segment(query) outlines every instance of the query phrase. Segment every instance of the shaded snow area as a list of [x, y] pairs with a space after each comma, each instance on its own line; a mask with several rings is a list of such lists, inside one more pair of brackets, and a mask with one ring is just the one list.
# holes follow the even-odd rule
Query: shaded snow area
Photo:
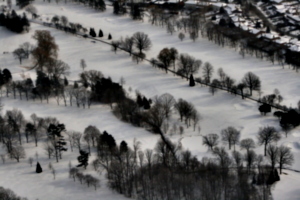
[[[202, 116], [200, 132], [191, 128], [185, 129], [184, 135], [167, 135], [173, 141], [181, 140], [184, 148], [189, 150], [200, 159], [205, 156], [212, 156], [202, 144], [202, 136], [211, 133], [219, 133], [223, 129], [232, 126], [241, 131], [241, 139], [251, 138], [257, 141], [256, 135], [260, 127], [273, 126], [280, 130], [278, 119], [271, 115], [261, 116], [258, 110], [258, 103], [220, 91], [213, 96], [205, 86], [188, 87], [188, 81], [151, 67], [150, 63], [144, 62], [137, 64], [132, 61], [128, 54], [119, 51], [115, 54], [108, 45], [98, 42], [92, 43], [91, 40], [65, 33], [55, 29], [32, 23], [30, 33], [15, 34], [0, 26], [0, 69], [7, 68], [12, 72], [14, 81], [26, 76], [35, 79], [35, 72], [26, 70], [31, 64], [31, 60], [25, 60], [21, 66], [11, 53], [21, 44], [28, 41], [32, 44], [36, 42], [32, 37], [35, 30], [49, 30], [59, 48], [59, 58], [68, 64], [72, 68], [68, 80], [73, 81], [78, 80], [78, 74], [83, 71], [80, 67], [80, 59], [85, 59], [87, 66], [87, 70], [99, 70], [107, 77], [111, 77], [114, 82], [118, 82], [122, 76], [126, 81], [124, 87], [128, 92], [134, 98], [136, 89], [148, 98], [165, 93], [170, 93], [177, 99], [181, 98], [192, 103]], [[284, 99], [282, 103], [288, 106], [296, 107], [300, 94], [299, 74], [292, 70], [266, 61], [247, 56], [243, 58], [233, 49], [220, 47], [203, 38], [199, 38], [194, 42], [187, 38], [181, 42], [177, 37], [178, 33], [169, 36], [164, 28], [150, 25], [147, 21], [133, 21], [127, 16], [116, 16], [112, 14], [112, 8], [108, 5], [106, 11], [102, 13], [83, 6], [73, 4], [55, 3], [50, 4], [40, 0], [36, 0], [34, 4], [43, 21], [55, 15], [62, 16], [67, 16], [70, 22], [79, 23], [88, 28], [93, 27], [98, 32], [100, 28], [104, 33], [104, 40], [107, 40], [108, 33], [112, 34], [113, 39], [129, 36], [138, 31], [147, 33], [152, 41], [152, 48], [146, 54], [149, 59], [157, 56], [160, 50], [166, 47], [176, 47], [180, 53], [187, 53], [204, 62], [209, 62], [213, 65], [215, 70], [214, 77], [217, 77], [217, 69], [222, 67], [227, 75], [240, 82], [245, 73], [251, 71], [261, 78], [263, 95], [271, 94], [276, 87]], [[57, 199], [66, 200], [70, 199], [77, 200], [88, 199], [122, 200], [126, 198], [107, 188], [106, 183], [105, 172], [97, 175], [91, 165], [82, 173], [89, 173], [101, 178], [101, 187], [96, 190], [69, 179], [69, 161], [74, 167], [77, 163], [77, 149], [73, 153], [69, 150], [63, 154], [63, 159], [57, 164], [54, 159], [49, 160], [43, 149], [42, 141], [37, 148], [32, 142], [24, 145], [27, 154], [27, 158], [32, 157], [40, 162], [44, 171], [40, 174], [35, 174], [35, 166], [31, 167], [25, 158], [18, 163], [14, 160], [7, 160], [5, 164], [0, 163], [0, 186], [11, 189], [19, 195], [30, 199], [51, 200]], [[131, 147], [135, 138], [141, 142], [142, 149], [152, 149], [160, 137], [145, 130], [120, 121], [113, 115], [108, 105], [93, 105], [88, 109], [58, 105], [53, 98], [49, 103], [44, 102], [13, 99], [12, 95], [7, 98], [3, 92], [1, 100], [4, 105], [3, 114], [8, 110], [15, 108], [21, 109], [27, 120], [33, 112], [42, 117], [53, 116], [66, 125], [66, 129], [83, 132], [88, 125], [94, 125], [100, 130], [113, 135], [119, 144], [124, 139]], [[286, 174], [281, 176], [281, 179], [272, 190], [274, 200], [295, 200], [300, 198], [300, 174], [293, 171], [283, 170]], [[278, 143], [291, 147], [296, 162], [290, 167], [300, 171], [300, 128], [291, 131], [287, 138], [283, 137]], [[50, 161], [57, 172], [55, 181], [48, 167]], [[254, 149], [259, 154], [263, 154], [263, 146], [258, 146]], [[180, 120], [178, 114], [173, 113], [172, 123]], [[203, 76], [201, 68], [195, 77]], [[18, 14], [25, 11], [17, 10]], [[11, 52], [6, 55], [1, 52]], [[0, 154], [5, 150], [0, 148]], [[39, 152], [37, 160], [36, 152]]]

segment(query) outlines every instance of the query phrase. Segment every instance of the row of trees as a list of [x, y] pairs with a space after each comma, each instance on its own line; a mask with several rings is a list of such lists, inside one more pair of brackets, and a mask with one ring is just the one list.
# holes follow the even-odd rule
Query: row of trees
[[[252, 96], [253, 90], [260, 91], [261, 86], [261, 82], [258, 76], [251, 72], [246, 73], [240, 83], [235, 84], [236, 81], [224, 72], [223, 68], [219, 68], [217, 72], [219, 77], [218, 79], [212, 79], [214, 68], [211, 64], [207, 62], [202, 65], [202, 61], [191, 56], [187, 54], [179, 54], [176, 48], [165, 48], [160, 51], [156, 59], [151, 59], [150, 62], [154, 67], [158, 67], [165, 70], [166, 72], [171, 71], [176, 74], [187, 79], [191, 76], [194, 79], [193, 75], [198, 72], [201, 67], [202, 69], [202, 77], [195, 78], [196, 81], [210, 86], [209, 90], [213, 94], [220, 88], [228, 91], [234, 94], [240, 94], [243, 99], [246, 94], [244, 90], [247, 88], [250, 90], [248, 95]], [[173, 70], [168, 69], [173, 64]], [[175, 64], [175, 63], [177, 63], [177, 68]]]
[[[219, 199], [222, 197], [227, 198], [250, 199], [269, 199], [270, 190], [266, 188], [270, 170], [261, 164], [257, 164], [260, 170], [258, 175], [251, 170], [251, 173], [243, 168], [243, 158], [240, 153], [234, 151], [232, 157], [228, 154], [224, 148], [215, 147], [213, 151], [214, 158], [203, 158], [201, 162], [187, 150], [184, 150], [180, 142], [174, 143], [168, 140], [159, 140], [156, 145], [154, 150], [149, 149], [142, 151], [139, 141], [134, 140], [132, 150], [124, 140], [118, 146], [111, 135], [107, 135], [104, 137], [100, 137], [98, 144], [98, 154], [97, 158], [93, 163], [95, 170], [100, 170], [105, 169], [109, 180], [109, 187], [128, 197], [140, 199]], [[251, 185], [260, 182], [256, 188]], [[259, 182], [255, 178], [260, 177]], [[267, 178], [262, 179], [263, 175]]]
[[[55, 0], [56, 5], [57, 4], [61, 2], [64, 2], [66, 4], [72, 2], [86, 6], [88, 6], [98, 11], [101, 11], [102, 12], [106, 10], [106, 5], [105, 1], [101, 0]], [[52, 3], [52, 0], [47, 0], [48, 3]]]
[[76, 179], [82, 184], [85, 183], [89, 188], [89, 186], [93, 186], [95, 189], [96, 190], [100, 185], [100, 180], [96, 178], [89, 174], [84, 175], [84, 174], [79, 171], [78, 168], [71, 168], [69, 171], [69, 176], [71, 179], [72, 177], [75, 183]]
[[133, 60], [138, 58], [135, 57], [139, 57], [144, 58], [145, 56], [144, 52], [142, 51], [147, 51], [151, 49], [152, 43], [148, 35], [142, 32], [135, 32], [131, 37], [121, 38], [120, 40], [116, 41], [112, 41], [111, 46], [112, 46], [112, 50], [116, 52], [119, 48], [124, 50], [129, 53], [130, 57], [133, 53]]
[[[281, 175], [283, 167], [287, 166], [292, 164], [294, 160], [293, 155], [290, 148], [282, 145], [278, 147], [272, 144], [279, 141], [281, 137], [280, 133], [273, 127], [268, 126], [259, 129], [257, 136], [258, 141], [257, 144], [260, 145], [264, 145], [264, 155], [269, 159], [272, 170], [276, 169], [275, 168], [275, 164], [278, 163]], [[240, 132], [233, 127], [229, 127], [222, 130], [221, 133], [221, 137], [222, 141], [228, 144], [230, 150], [232, 145], [234, 146], [234, 156], [238, 156], [240, 159], [244, 159], [247, 163], [248, 171], [252, 167], [254, 163], [262, 159], [262, 156], [257, 156], [255, 152], [252, 150], [256, 145], [252, 138], [247, 138], [240, 141]], [[207, 135], [203, 136], [203, 145], [207, 146], [212, 152], [216, 151], [217, 146], [219, 142], [219, 135], [212, 133]], [[239, 144], [241, 149], [246, 150], [246, 154], [243, 156], [238, 152], [235, 151], [235, 145]]]

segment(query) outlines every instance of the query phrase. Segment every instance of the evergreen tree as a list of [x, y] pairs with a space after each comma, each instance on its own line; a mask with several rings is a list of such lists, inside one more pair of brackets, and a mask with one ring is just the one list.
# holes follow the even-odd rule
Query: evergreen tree
[[109, 40], [113, 39], [112, 38], [111, 34], [109, 32], [108, 39]]
[[39, 162], [37, 162], [36, 169], [36, 173], [42, 173], [43, 171], [41, 166]]
[[120, 152], [122, 153], [126, 153], [128, 150], [128, 144], [124, 141], [123, 140], [120, 144]]
[[120, 10], [119, 2], [118, 1], [114, 1], [113, 6], [113, 13], [117, 15], [119, 14]]
[[103, 37], [103, 33], [101, 29], [99, 31], [98, 37]]
[[50, 141], [51, 140], [54, 145], [56, 161], [58, 162], [58, 158], [62, 159], [62, 151], [67, 151], [67, 148], [65, 148], [66, 143], [63, 138], [64, 137], [60, 134], [64, 131], [65, 131], [65, 126], [64, 124], [60, 124], [54, 125], [56, 124], [50, 124], [47, 130]]
[[90, 30], [89, 35], [93, 37], [96, 37], [96, 33], [94, 29], [95, 28], [90, 28]]
[[138, 94], [137, 97], [137, 101], [136, 101], [139, 107], [143, 107], [144, 103], [143, 104], [143, 100], [140, 94]]
[[146, 99], [148, 98], [143, 97], [143, 101], [144, 109], [146, 110], [150, 109], [150, 102]]
[[65, 76], [64, 78], [64, 86], [68, 86], [69, 84], [68, 80]]
[[195, 83], [193, 75], [191, 73], [189, 81], [189, 86], [191, 87], [195, 86]]
[[87, 164], [88, 166], [89, 153], [83, 150], [81, 150], [79, 151], [80, 155], [77, 159], [78, 159], [78, 162], [81, 163], [77, 165], [77, 167], [81, 167], [83, 166], [86, 170]]

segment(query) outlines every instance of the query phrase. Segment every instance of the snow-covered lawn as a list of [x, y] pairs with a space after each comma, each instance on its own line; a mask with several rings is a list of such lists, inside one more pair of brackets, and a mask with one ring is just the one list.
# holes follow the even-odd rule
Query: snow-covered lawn
[[[20, 35], [14, 34], [0, 26], [0, 68], [7, 68], [13, 73], [14, 79], [21, 79], [22, 70], [26, 76], [35, 78], [34, 71], [26, 71], [24, 66], [30, 66], [30, 61], [26, 61], [20, 66], [17, 60], [13, 59], [12, 54], [1, 54], [5, 51], [11, 52], [24, 42], [36, 43], [31, 37], [35, 30], [45, 29], [51, 31], [59, 47], [59, 58], [70, 65], [71, 69], [70, 80], [77, 80], [80, 72], [80, 59], [85, 59], [87, 66], [87, 70], [94, 69], [99, 70], [106, 76], [110, 76], [116, 83], [122, 77], [126, 79], [125, 90], [131, 87], [133, 91], [138, 90], [148, 98], [168, 92], [173, 95], [176, 99], [181, 98], [193, 103], [202, 116], [201, 127], [201, 132], [194, 131], [190, 128], [185, 130], [182, 141], [184, 148], [191, 150], [199, 159], [210, 154], [202, 144], [201, 134], [216, 133], [231, 125], [241, 131], [241, 139], [250, 137], [255, 140], [259, 128], [265, 126], [273, 126], [279, 129], [278, 120], [271, 115], [263, 117], [259, 114], [256, 103], [251, 101], [245, 101], [240, 98], [221, 91], [212, 96], [206, 87], [197, 86], [190, 88], [187, 81], [153, 68], [145, 62], [138, 65], [132, 61], [128, 54], [121, 52], [113, 53], [108, 45], [81, 38], [50, 28], [31, 23], [31, 32]], [[222, 48], [200, 37], [195, 43], [187, 38], [181, 43], [176, 34], [170, 35], [160, 27], [152, 26], [146, 22], [136, 22], [125, 16], [113, 16], [111, 7], [107, 5], [107, 11], [103, 13], [96, 12], [89, 8], [72, 4], [49, 4], [38, 0], [35, 4], [42, 18], [51, 17], [55, 14], [68, 16], [69, 21], [81, 23], [85, 27], [95, 27], [97, 32], [101, 27], [107, 39], [108, 32], [112, 34], [113, 39], [129, 36], [138, 31], [147, 32], [153, 44], [151, 51], [147, 52], [147, 58], [156, 57], [160, 50], [165, 47], [176, 47], [180, 53], [187, 53], [205, 62], [209, 62], [215, 67], [215, 71], [220, 67], [233, 78], [239, 82], [246, 72], [251, 71], [258, 75], [262, 81], [262, 91], [266, 94], [272, 93], [274, 88], [278, 88], [284, 98], [283, 103], [288, 106], [296, 106], [300, 92], [299, 87], [299, 74], [287, 69], [283, 69], [279, 66], [247, 56], [244, 60], [237, 52], [228, 48]], [[78, 153], [66, 152], [62, 161], [54, 166], [57, 171], [57, 179], [53, 180], [52, 176], [47, 167], [49, 161], [43, 151], [26, 144], [27, 157], [35, 157], [35, 152], [39, 151], [39, 159], [45, 172], [38, 175], [34, 174], [35, 167], [30, 167], [25, 159], [18, 163], [9, 160], [5, 165], [0, 164], [0, 186], [11, 188], [19, 195], [28, 197], [30, 199], [99, 199], [124, 199], [121, 195], [115, 194], [106, 188], [104, 174], [101, 175], [102, 187], [95, 192], [94, 189], [72, 182], [67, 173], [69, 160], [75, 165]], [[17, 108], [22, 110], [27, 119], [33, 112], [42, 117], [51, 116], [58, 118], [60, 122], [66, 125], [67, 130], [83, 131], [88, 125], [95, 125], [102, 131], [106, 131], [114, 136], [118, 143], [125, 139], [131, 147], [134, 138], [142, 142], [142, 149], [153, 148], [159, 137], [144, 130], [119, 121], [111, 112], [109, 106], [103, 105], [94, 105], [89, 109], [59, 106], [53, 101], [48, 104], [39, 102], [14, 100], [6, 97], [1, 99], [5, 106], [3, 113], [8, 109]], [[298, 192], [296, 188], [300, 181], [300, 174], [288, 171], [288, 175], [282, 176], [282, 180], [275, 185], [274, 198], [280, 200], [288, 195], [289, 199], [297, 199]], [[285, 144], [292, 148], [295, 158], [295, 162], [292, 168], [300, 170], [300, 161], [296, 158], [300, 157], [300, 135], [299, 128], [293, 130], [288, 138], [284, 138], [277, 144]], [[182, 136], [174, 135], [169, 137], [176, 142]], [[263, 154], [263, 147], [256, 147], [257, 154]], [[94, 173], [91, 166], [87, 172]]]

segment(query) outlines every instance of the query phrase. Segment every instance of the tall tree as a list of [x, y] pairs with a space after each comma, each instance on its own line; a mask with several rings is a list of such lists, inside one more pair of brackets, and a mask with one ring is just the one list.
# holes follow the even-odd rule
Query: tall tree
[[205, 64], [204, 62], [203, 71], [203, 76], [205, 83], [209, 84], [214, 70], [212, 65], [210, 63], [206, 62]]
[[62, 156], [62, 151], [67, 151], [67, 148], [64, 147], [66, 144], [61, 133], [64, 131], [65, 131], [65, 125], [63, 124], [53, 124], [51, 123], [48, 128], [47, 130], [49, 138], [54, 147], [55, 151], [55, 155], [57, 163], [59, 161], [59, 157], [61, 160]]
[[25, 58], [26, 58], [26, 56], [25, 51], [21, 48], [19, 48], [13, 51], [13, 53], [14, 57], [19, 60], [20, 64], [22, 64], [22, 60]]
[[211, 151], [212, 150], [213, 150], [214, 147], [217, 146], [219, 137], [217, 134], [211, 133], [202, 137], [202, 144], [205, 146], [209, 147]]
[[261, 82], [258, 76], [257, 76], [253, 73], [252, 72], [248, 72], [248, 74], [247, 72], [242, 80], [242, 83], [246, 85], [246, 87], [248, 87], [250, 91], [250, 96], [252, 95], [252, 91], [255, 90], [260, 90], [261, 86]]
[[285, 146], [283, 146], [281, 145], [278, 149], [278, 153], [277, 162], [279, 163], [280, 175], [282, 172], [282, 168], [287, 165], [292, 165], [294, 161], [294, 157], [292, 153], [290, 148]]
[[58, 54], [58, 47], [53, 36], [51, 36], [50, 32], [46, 30], [38, 30], [34, 33], [33, 37], [37, 42], [37, 47], [33, 49], [32, 54], [34, 62], [34, 67], [35, 67], [39, 68], [37, 69], [43, 71], [43, 68], [50, 60], [55, 59], [57, 58]]
[[270, 143], [279, 141], [281, 137], [280, 135], [274, 127], [270, 127], [268, 126], [266, 127], [260, 128], [257, 138], [258, 138], [258, 144], [260, 145], [264, 145], [264, 155], [266, 156], [267, 151], [267, 147]]
[[139, 51], [139, 53], [142, 53], [143, 50], [146, 51], [150, 49], [152, 44], [150, 39], [149, 39], [148, 35], [142, 32], [136, 32], [132, 37], [134, 41], [136, 47]]
[[234, 150], [235, 150], [235, 146], [238, 142], [240, 137], [240, 131], [239, 131], [235, 128], [230, 126], [230, 127], [227, 128], [222, 130], [221, 133], [222, 139], [223, 141], [228, 143], [229, 147], [230, 150], [231, 148], [232, 144], [234, 146]]
[[181, 54], [179, 55], [178, 64], [178, 69], [177, 73], [180, 74], [184, 75], [187, 79], [191, 74], [197, 73], [202, 64], [202, 61], [200, 60], [195, 59], [194, 57], [187, 54]]
[[255, 144], [254, 140], [250, 138], [247, 138], [240, 141], [240, 148], [243, 149], [244, 149], [248, 152], [250, 151], [248, 150], [255, 148]]

